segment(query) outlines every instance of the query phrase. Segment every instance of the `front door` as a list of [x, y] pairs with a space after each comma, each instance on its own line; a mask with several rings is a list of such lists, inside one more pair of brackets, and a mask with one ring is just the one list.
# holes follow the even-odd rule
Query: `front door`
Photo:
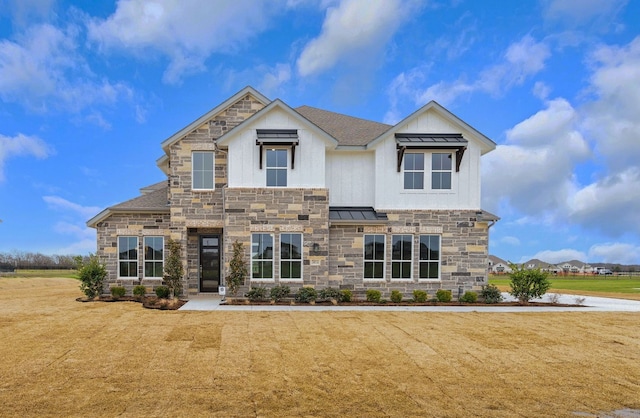
[[220, 283], [220, 235], [204, 235], [200, 237], [200, 292], [218, 292]]

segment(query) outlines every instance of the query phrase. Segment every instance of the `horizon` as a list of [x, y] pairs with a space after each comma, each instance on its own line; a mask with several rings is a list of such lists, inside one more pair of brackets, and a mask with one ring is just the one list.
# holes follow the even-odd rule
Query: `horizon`
[[490, 230], [489, 251], [520, 263], [535, 258], [555, 262], [585, 259], [591, 263], [640, 264], [640, 112], [640, 3], [623, 0], [568, 1], [564, 0], [532, 0], [491, 4], [467, 0], [391, 0], [375, 2], [364, 0], [280, 0], [265, 2], [220, 0], [210, 3], [186, 0], [84, 2], [60, 0], [6, 0], [0, 10], [0, 253], [19, 251], [56, 255], [96, 253], [96, 233], [85, 223], [106, 208], [138, 196], [139, 189], [167, 179], [155, 163], [163, 155], [162, 142], [249, 84], [273, 101], [278, 97], [293, 108], [304, 105], [393, 125], [433, 99], [496, 143], [498, 148], [482, 157], [482, 209], [502, 217]]

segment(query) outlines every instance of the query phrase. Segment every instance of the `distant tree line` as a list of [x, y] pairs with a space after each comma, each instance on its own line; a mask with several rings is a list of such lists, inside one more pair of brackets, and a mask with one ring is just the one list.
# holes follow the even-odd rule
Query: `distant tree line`
[[0, 271], [4, 271], [16, 269], [31, 269], [40, 270], [63, 269], [75, 269], [79, 262], [85, 262], [89, 260], [89, 255], [47, 255], [39, 253], [16, 251], [8, 253], [0, 253]]

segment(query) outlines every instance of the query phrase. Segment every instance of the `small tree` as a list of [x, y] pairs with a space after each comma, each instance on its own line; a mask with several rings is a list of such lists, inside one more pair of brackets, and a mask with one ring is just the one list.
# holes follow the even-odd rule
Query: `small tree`
[[248, 273], [247, 265], [244, 256], [244, 251], [243, 244], [237, 240], [233, 244], [233, 255], [230, 261], [230, 272], [226, 279], [226, 284], [229, 291], [232, 296], [235, 296], [240, 286], [243, 285]]
[[104, 264], [101, 263], [96, 255], [91, 254], [88, 261], [86, 263], [76, 261], [79, 272], [79, 278], [81, 282], [80, 289], [90, 300], [101, 295], [103, 290], [104, 281], [107, 276], [107, 272]]
[[168, 248], [168, 255], [165, 261], [164, 274], [164, 280], [167, 286], [170, 290], [171, 297], [179, 296], [182, 292], [182, 281], [184, 274], [184, 269], [181, 257], [181, 244], [177, 240], [169, 239], [167, 244]]
[[510, 279], [510, 283], [511, 289], [510, 294], [518, 299], [521, 304], [527, 304], [531, 299], [540, 297], [545, 294], [550, 287], [551, 283], [548, 279], [548, 273], [541, 271], [540, 268], [527, 270], [523, 265], [519, 266], [515, 264], [511, 263], [510, 266], [513, 272], [509, 273]]

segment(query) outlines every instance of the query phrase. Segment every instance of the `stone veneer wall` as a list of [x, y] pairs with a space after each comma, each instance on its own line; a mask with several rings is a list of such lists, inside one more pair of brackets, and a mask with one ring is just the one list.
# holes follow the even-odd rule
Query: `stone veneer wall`
[[[97, 225], [97, 253], [101, 255], [101, 262], [105, 263], [108, 273], [104, 293], [108, 293], [111, 286], [123, 286], [127, 289], [127, 293], [131, 295], [133, 286], [140, 284], [148, 286], [148, 293], [152, 292], [155, 287], [162, 284], [162, 279], [144, 279], [143, 236], [163, 236], [165, 240], [165, 259], [167, 249], [166, 245], [170, 232], [170, 217], [168, 213], [146, 214], [132, 213], [130, 214], [114, 214]], [[118, 236], [138, 236], [138, 278], [118, 278]]]
[[[366, 289], [372, 288], [379, 289], [387, 298], [392, 290], [400, 290], [406, 299], [412, 297], [413, 290], [418, 289], [426, 290], [431, 298], [439, 288], [451, 290], [455, 299], [460, 291], [477, 290], [488, 283], [487, 269], [488, 249], [488, 227], [486, 222], [477, 222], [474, 211], [387, 211], [389, 222], [384, 225], [354, 226], [344, 226], [336, 225], [330, 227], [329, 277], [328, 285], [353, 290], [362, 298]], [[418, 281], [419, 270], [419, 238], [421, 234], [441, 234], [441, 281]], [[410, 234], [414, 235], [413, 252], [413, 280], [399, 280], [391, 279], [391, 237], [396, 234]], [[373, 280], [363, 280], [364, 260], [364, 250], [363, 246], [365, 234], [386, 234], [385, 257], [385, 279], [381, 281]]]
[[[270, 188], [230, 188], [225, 190], [225, 218], [223, 246], [226, 256], [224, 260], [224, 271], [228, 272], [233, 243], [237, 240], [244, 244], [245, 256], [250, 272], [251, 233], [272, 233], [274, 237], [274, 280], [269, 282], [247, 280], [238, 292], [238, 296], [242, 295], [252, 286], [269, 286], [284, 284], [289, 285], [294, 293], [301, 286], [325, 287], [328, 279], [329, 219], [329, 206], [328, 189]], [[303, 281], [279, 280], [279, 233], [303, 233]], [[313, 251], [313, 246], [316, 242], [319, 247], [318, 251]]]
[[218, 230], [223, 227], [223, 189], [227, 182], [227, 153], [219, 149], [215, 156], [215, 189], [211, 191], [191, 191], [192, 151], [216, 151], [215, 140], [263, 108], [263, 104], [248, 94], [237, 102], [200, 126], [170, 147], [169, 197], [172, 223], [170, 236], [181, 243], [183, 250], [183, 257], [189, 261], [186, 265], [186, 281], [184, 285], [185, 292], [191, 294], [196, 293], [198, 289], [198, 261], [197, 250], [193, 251], [193, 240], [198, 237], [188, 233], [188, 229], [203, 228]]

